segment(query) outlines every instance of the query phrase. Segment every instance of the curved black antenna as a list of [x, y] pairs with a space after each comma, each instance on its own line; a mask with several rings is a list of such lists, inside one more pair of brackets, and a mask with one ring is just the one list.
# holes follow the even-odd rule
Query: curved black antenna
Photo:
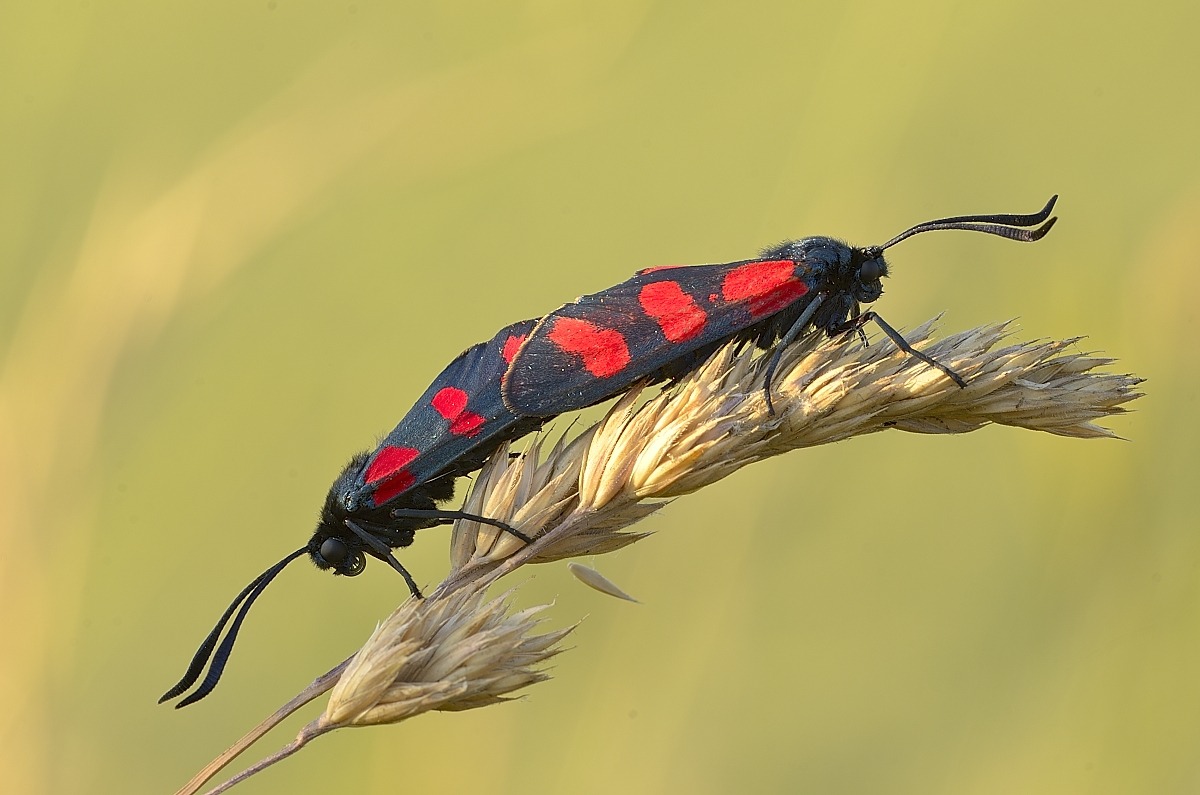
[[175, 705], [177, 709], [199, 701], [210, 693], [217, 685], [222, 675], [241, 627], [252, 605], [275, 576], [290, 562], [306, 552], [307, 548], [303, 548], [290, 555], [270, 570], [268, 574], [261, 579], [246, 599], [213, 657], [208, 673], [200, 686], [190, 695]]
[[410, 574], [395, 557], [389, 546], [347, 518], [344, 522], [346, 527], [356, 534], [379, 558], [385, 561], [401, 574], [409, 588], [412, 595], [418, 599], [425, 598]]
[[183, 678], [160, 698], [158, 703], [162, 703], [183, 693], [195, 683], [210, 657], [224, 628], [241, 604], [241, 610], [213, 661], [213, 665], [200, 689], [175, 706], [179, 708], [195, 702], [209, 693], [217, 684], [230, 654], [239, 629], [250, 607], [261, 592], [288, 564], [308, 551], [303, 546], [273, 565], [257, 577], [238, 594], [196, 652]]
[[1036, 226], [1048, 218], [1058, 198], [1057, 194], [1052, 196], [1042, 210], [1032, 214], [1009, 214], [969, 215], [950, 217], [929, 221], [916, 226], [920, 227], [929, 224], [936, 224], [970, 222], [980, 222], [1022, 227]]
[[[867, 251], [876, 254], [912, 236], [923, 232], [954, 229], [982, 232], [1024, 242], [1037, 241], [1049, 231], [1057, 219], [1052, 217], [1045, 224], [1059, 196], [1053, 195], [1042, 210], [1036, 213], [1023, 215], [1013, 214], [974, 215], [950, 217], [932, 220], [915, 226], [896, 236], [883, 245], [870, 247]], [[1044, 224], [1033, 230], [1019, 229], [1019, 227], [1030, 227]]]

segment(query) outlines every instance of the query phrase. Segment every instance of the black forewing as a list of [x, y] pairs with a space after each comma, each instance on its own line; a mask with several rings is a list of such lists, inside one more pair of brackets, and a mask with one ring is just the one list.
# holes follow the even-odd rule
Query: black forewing
[[[783, 260], [747, 260], [724, 264], [661, 268], [640, 272], [627, 281], [564, 306], [542, 319], [514, 359], [503, 388], [504, 401], [514, 413], [531, 416], [548, 416], [580, 409], [612, 397], [646, 376], [665, 377], [674, 375], [671, 365], [766, 323], [778, 321], [777, 313], [795, 318], [813, 295], [809, 272], [805, 264]], [[581, 321], [600, 331], [595, 334], [575, 321]]]
[[[376, 505], [392, 501], [412, 488], [446, 472], [459, 470], [464, 474], [480, 466], [493, 446], [509, 437], [522, 420], [504, 405], [501, 395], [501, 382], [517, 349], [537, 323], [535, 319], [509, 325], [487, 342], [475, 345], [465, 351], [441, 372], [422, 396], [372, 454], [358, 479], [357, 499], [375, 498]], [[404, 461], [403, 466], [388, 463]]]

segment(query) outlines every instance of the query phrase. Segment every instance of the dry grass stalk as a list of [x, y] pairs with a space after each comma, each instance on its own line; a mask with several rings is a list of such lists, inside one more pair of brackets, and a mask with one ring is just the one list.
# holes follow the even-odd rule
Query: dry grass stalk
[[791, 450], [890, 429], [924, 433], [962, 433], [995, 423], [1081, 438], [1115, 436], [1095, 421], [1124, 411], [1123, 405], [1138, 397], [1136, 376], [1094, 372], [1111, 361], [1070, 350], [1078, 340], [1006, 344], [1007, 324], [987, 326], [931, 342], [932, 320], [910, 333], [909, 341], [969, 380], [966, 389], [884, 341], [866, 347], [848, 335], [832, 340], [813, 334], [786, 350], [773, 387], [774, 415], [768, 413], [763, 390], [764, 358], [730, 344], [685, 379], [643, 402], [638, 388], [621, 397], [602, 420], [569, 442], [563, 438], [548, 452], [543, 452], [544, 437], [535, 439], [524, 454], [511, 458], [505, 445], [479, 474], [463, 509], [505, 521], [536, 540], [529, 546], [489, 525], [461, 521], [453, 527], [450, 574], [426, 600], [403, 603], [375, 632], [337, 680], [324, 714], [283, 751], [213, 791], [218, 792], [335, 728], [397, 722], [431, 710], [467, 709], [503, 701], [507, 694], [548, 677], [536, 667], [557, 652], [558, 644], [571, 629], [535, 635], [535, 617], [546, 605], [510, 614], [510, 596], [484, 601], [485, 588], [520, 565], [609, 552], [645, 537], [626, 528], [662, 507], [664, 501], [702, 488], [753, 462]]

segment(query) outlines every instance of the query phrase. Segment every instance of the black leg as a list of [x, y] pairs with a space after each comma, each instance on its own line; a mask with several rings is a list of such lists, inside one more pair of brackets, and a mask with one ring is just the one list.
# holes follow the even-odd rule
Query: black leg
[[533, 539], [518, 531], [510, 525], [502, 521], [460, 511], [451, 511], [436, 509], [425, 510], [419, 509], [400, 508], [392, 511], [391, 516], [395, 518], [406, 518], [439, 520], [438, 524], [445, 524], [460, 519], [465, 519], [495, 526], [528, 544], [532, 543]]
[[[864, 347], [868, 347], [869, 341], [860, 323], [856, 329], [859, 337]], [[859, 302], [855, 301], [852, 308], [851, 317], [858, 318], [861, 314], [861, 307]]]
[[348, 519], [344, 521], [345, 526], [358, 536], [362, 541], [382, 559], [384, 560], [403, 577], [413, 596], [418, 599], [424, 599], [423, 594], [408, 571], [395, 557], [390, 547], [382, 541], [353, 522]]
[[776, 345], [768, 362], [764, 375], [764, 395], [769, 417], [774, 416], [775, 412], [773, 402], [771, 398], [771, 382], [784, 351], [808, 326], [814, 314], [825, 298], [824, 294], [816, 293], [801, 314]]
[[965, 388], [968, 384], [959, 374], [925, 354], [912, 347], [902, 335], [888, 324], [873, 311], [868, 311], [851, 319], [837, 329], [835, 333], [858, 330], [861, 334], [863, 325], [871, 321], [875, 322], [880, 328], [897, 346], [903, 352], [939, 370], [948, 376], [961, 388]]

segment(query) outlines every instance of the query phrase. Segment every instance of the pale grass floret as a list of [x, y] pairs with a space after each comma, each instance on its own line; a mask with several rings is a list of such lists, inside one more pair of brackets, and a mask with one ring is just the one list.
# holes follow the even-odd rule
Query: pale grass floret
[[[460, 520], [452, 531], [450, 575], [424, 600], [408, 600], [383, 622], [351, 661], [314, 683], [299, 704], [333, 687], [326, 710], [292, 745], [223, 785], [215, 793], [301, 747], [311, 738], [340, 727], [397, 722], [431, 710], [463, 710], [507, 700], [507, 694], [548, 677], [539, 665], [555, 654], [570, 629], [538, 634], [535, 616], [548, 605], [513, 612], [510, 594], [488, 601], [483, 593], [495, 580], [525, 564], [607, 553], [646, 536], [627, 529], [674, 498], [698, 490], [753, 462], [792, 450], [887, 430], [927, 433], [964, 433], [993, 423], [1082, 438], [1115, 436], [1095, 421], [1124, 411], [1123, 405], [1139, 396], [1136, 377], [1095, 371], [1112, 361], [1075, 350], [1077, 339], [1007, 344], [1007, 324], [992, 325], [931, 341], [932, 320], [911, 332], [909, 342], [966, 378], [966, 389], [885, 341], [866, 346], [848, 334], [831, 340], [814, 333], [786, 350], [771, 389], [775, 413], [768, 410], [763, 387], [764, 358], [746, 346], [726, 345], [680, 382], [647, 398], [636, 387], [620, 398], [602, 420], [568, 441], [565, 435], [546, 452], [542, 435], [515, 457], [504, 444], [477, 476], [462, 510], [507, 522], [535, 540], [528, 545], [490, 525]], [[180, 792], [191, 792], [278, 720], [269, 719]], [[296, 708], [291, 704], [276, 714], [279, 720]]]
[[558, 642], [570, 632], [570, 628], [536, 635], [537, 614], [549, 606], [544, 605], [510, 613], [511, 593], [487, 601], [479, 588], [465, 588], [436, 600], [408, 600], [379, 626], [365, 644], [363, 652], [355, 656], [331, 693], [329, 704], [319, 723], [323, 726], [357, 726], [396, 722], [430, 710], [456, 711], [502, 702], [509, 693], [549, 677], [537, 666], [556, 653]]
[[574, 575], [579, 581], [600, 592], [623, 600], [635, 603], [639, 601], [595, 569], [576, 562], [569, 562], [567, 566], [568, 571]]

